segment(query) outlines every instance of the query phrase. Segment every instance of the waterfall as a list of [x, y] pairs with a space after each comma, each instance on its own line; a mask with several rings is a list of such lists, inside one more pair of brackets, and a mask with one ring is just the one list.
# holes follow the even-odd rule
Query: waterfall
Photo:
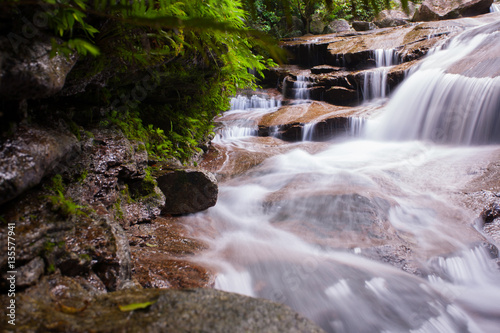
[[223, 126], [217, 130], [217, 135], [214, 140], [214, 142], [218, 142], [230, 140], [238, 140], [242, 138], [258, 135], [258, 127], [256, 121], [252, 120], [250, 116], [256, 116], [275, 111], [281, 106], [281, 101], [273, 97], [270, 97], [264, 94], [247, 96], [243, 95], [237, 95], [230, 100], [230, 110], [224, 113], [226, 117], [235, 114], [243, 114], [248, 115], [248, 118], [238, 118], [234, 120], [224, 122], [224, 126]]
[[307, 123], [303, 125], [302, 132], [302, 141], [312, 141], [314, 130], [316, 123]]
[[496, 3], [493, 3], [490, 8], [490, 12], [500, 12], [500, 4]]
[[[500, 91], [496, 48], [500, 45], [500, 23], [464, 33], [429, 54], [392, 95], [377, 117], [367, 119], [357, 116], [359, 109], [343, 110], [350, 118], [329, 123], [320, 116], [302, 127], [302, 142], [287, 142], [277, 139], [247, 142], [234, 148], [233, 142], [220, 142], [219, 149], [235, 160], [222, 166], [235, 165], [235, 171], [219, 184], [219, 197], [216, 205], [204, 212], [184, 218], [183, 224], [207, 244], [207, 248], [196, 261], [216, 271], [215, 288], [283, 303], [312, 320], [329, 333], [436, 333], [447, 332], [496, 333], [500, 324], [500, 274], [493, 244], [485, 227], [484, 237], [472, 227], [477, 215], [468, 205], [481, 209], [481, 199], [490, 191], [499, 191], [496, 182], [498, 168], [493, 165], [500, 155], [499, 135]], [[349, 137], [333, 141], [311, 142], [312, 137], [320, 134], [322, 126], [342, 127]], [[394, 50], [377, 50], [374, 54], [377, 70], [384, 71], [399, 61]], [[381, 75], [379, 83], [371, 77], [364, 81], [377, 83], [365, 87], [366, 97], [386, 97], [385, 84]], [[298, 76], [294, 85], [297, 98], [306, 98], [300, 90], [307, 86], [306, 78]], [[249, 114], [271, 112], [276, 109], [250, 109], [227, 112]], [[269, 126], [269, 136], [280, 137], [280, 126]], [[246, 107], [252, 103], [240, 97], [237, 108]], [[490, 227], [500, 230], [498, 218]], [[491, 143], [482, 147], [471, 144]]]
[[293, 88], [295, 92], [294, 97], [296, 99], [302, 100], [303, 99], [309, 99], [309, 93], [308, 88], [309, 84], [307, 80], [307, 77], [303, 75], [297, 75], [296, 81], [294, 83]]
[[391, 67], [399, 63], [398, 53], [392, 49], [376, 49], [373, 55], [375, 62], [376, 68], [372, 70], [366, 71], [365, 70], [363, 84], [363, 96], [365, 101], [378, 98], [385, 98], [388, 93], [387, 77]]
[[487, 72], [498, 68], [486, 68], [480, 65], [470, 69], [462, 69], [464, 74], [449, 73], [454, 67], [478, 48], [485, 48], [488, 41], [493, 46], [492, 40], [500, 42], [500, 31], [490, 33], [470, 34], [460, 38], [455, 38], [447, 48], [434, 53], [423, 62], [419, 69], [409, 76], [400, 87], [387, 106], [382, 116], [368, 125], [367, 132], [368, 137], [381, 139], [402, 140], [408, 140], [419, 139], [458, 144], [481, 144], [500, 141], [500, 76], [490, 77]]
[[359, 137], [359, 135], [363, 132], [365, 124], [366, 124], [366, 119], [362, 117], [351, 116], [353, 117], [349, 117], [348, 122], [349, 136], [354, 137]]
[[277, 100], [273, 97], [269, 98], [264, 98], [260, 96], [254, 95], [250, 97], [242, 95], [237, 95], [239, 96], [233, 97], [230, 101], [230, 110], [243, 110], [254, 109], [258, 108], [263, 109], [275, 108], [281, 106], [281, 101]]

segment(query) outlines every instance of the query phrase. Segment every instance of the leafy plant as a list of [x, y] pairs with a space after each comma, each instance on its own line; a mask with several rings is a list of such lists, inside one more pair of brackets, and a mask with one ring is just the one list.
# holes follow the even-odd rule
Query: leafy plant
[[87, 215], [84, 210], [86, 207], [78, 205], [70, 198], [66, 198], [63, 193], [65, 192], [62, 176], [59, 174], [52, 178], [52, 183], [50, 187], [49, 185], [49, 190], [51, 190], [56, 194], [47, 196], [54, 211], [56, 211], [62, 215], [68, 217], [74, 215]]

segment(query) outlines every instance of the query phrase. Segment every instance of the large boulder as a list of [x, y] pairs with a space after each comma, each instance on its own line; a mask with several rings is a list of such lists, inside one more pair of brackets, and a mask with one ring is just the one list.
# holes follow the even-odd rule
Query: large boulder
[[452, 1], [442, 0], [425, 0], [420, 7], [415, 13], [412, 20], [415, 21], [432, 21], [452, 19], [462, 17], [468, 17], [488, 13], [493, 0], [456, 0]]
[[33, 126], [22, 126], [16, 132], [14, 137], [3, 142], [0, 146], [0, 184], [0, 205], [14, 198], [28, 189], [40, 183], [42, 179], [53, 171], [59, 163], [72, 157], [79, 152], [80, 148], [76, 137], [68, 131], [60, 130], [44, 129]]
[[329, 23], [328, 24], [324, 29], [323, 33], [325, 34], [329, 34], [343, 32], [351, 30], [351, 28], [349, 24], [346, 20], [342, 19], [338, 19], [340, 20], [335, 20]]
[[182, 169], [180, 170], [170, 170], [162, 172], [157, 178], [158, 185], [166, 197], [166, 201], [162, 213], [176, 215], [196, 213], [207, 209], [215, 205], [217, 201], [218, 191], [218, 186], [216, 178], [213, 174], [199, 170], [189, 169]]
[[[285, 332], [289, 333], [308, 332], [323, 332], [323, 330], [288, 307], [266, 300], [210, 289], [164, 290], [158, 289], [134, 289], [108, 293], [104, 293], [79, 280], [61, 276], [54, 275], [44, 279], [36, 286], [17, 296], [16, 309], [16, 327], [22, 327], [23, 332], [145, 332], [153, 333], [158, 332]], [[15, 332], [4, 320], [0, 326], [3, 332]], [[8, 297], [0, 297], [0, 305], [7, 307], [9, 301]]]
[[310, 27], [310, 33], [317, 35], [322, 34], [327, 24], [318, 18], [311, 20], [310, 24], [309, 29]]
[[374, 21], [374, 23], [377, 27], [381, 28], [394, 27], [407, 24], [410, 19], [406, 13], [400, 10], [382, 10], [377, 16]]
[[67, 76], [76, 62], [76, 56], [67, 57], [59, 54], [50, 58], [50, 52], [52, 48], [50, 38], [42, 36], [37, 36], [37, 38], [28, 42], [23, 42], [24, 38], [12, 33], [8, 38], [4, 37], [0, 37], [0, 97], [3, 99], [24, 99], [43, 98], [51, 96], [60, 91], [63, 87]]
[[372, 30], [377, 28], [375, 24], [371, 22], [359, 21], [353, 21], [352, 24], [352, 28], [357, 31], [367, 31]]

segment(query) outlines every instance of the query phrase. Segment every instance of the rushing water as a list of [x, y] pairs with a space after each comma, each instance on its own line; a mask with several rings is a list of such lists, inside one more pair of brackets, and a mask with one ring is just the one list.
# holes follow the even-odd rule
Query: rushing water
[[365, 71], [363, 83], [363, 96], [364, 100], [369, 100], [388, 97], [388, 88], [387, 79], [389, 71], [391, 67], [398, 64], [399, 60], [397, 52], [393, 49], [376, 49], [373, 55], [375, 62], [375, 69]]
[[[311, 154], [307, 148], [316, 143], [309, 142], [313, 124], [305, 128], [303, 138], [306, 142], [290, 144], [292, 148], [286, 153], [273, 156], [246, 172], [221, 183], [219, 200], [216, 206], [188, 220], [210, 246], [199, 260], [217, 270], [216, 288], [273, 300], [286, 304], [313, 320], [329, 332], [486, 332], [498, 332], [500, 325], [500, 275], [498, 267], [480, 243], [485, 240], [473, 227], [475, 215], [455, 204], [451, 196], [480, 174], [493, 156], [498, 156], [499, 147], [491, 144], [497, 142], [499, 98], [498, 79], [469, 77], [445, 73], [446, 69], [480, 45], [492, 35], [477, 34], [453, 41], [448, 48], [429, 57], [415, 73], [410, 76], [396, 92], [380, 118], [370, 121], [362, 139], [338, 139], [318, 148], [319, 152]], [[221, 134], [215, 142], [223, 146], [247, 140], [251, 132], [235, 135]], [[362, 131], [363, 120], [352, 118], [353, 135]], [[230, 112], [271, 112], [276, 109], [257, 109]], [[227, 123], [226, 131], [244, 125]], [[484, 146], [461, 145], [470, 143], [491, 143]]]

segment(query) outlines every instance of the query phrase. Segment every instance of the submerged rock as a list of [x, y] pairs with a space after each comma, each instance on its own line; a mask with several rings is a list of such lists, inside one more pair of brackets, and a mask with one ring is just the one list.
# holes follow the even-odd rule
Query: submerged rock
[[[269, 301], [211, 289], [166, 290], [152, 289], [134, 289], [104, 294], [91, 286], [75, 279], [55, 275], [44, 279], [36, 286], [19, 296], [16, 311], [16, 327], [21, 327], [23, 332], [59, 331], [70, 332], [233, 332], [324, 332], [318, 327], [286, 306]], [[3, 326], [5, 332], [13, 332], [10, 327]], [[8, 302], [8, 298], [2, 297], [2, 306]]]
[[171, 214], [175, 215], [197, 213], [215, 205], [217, 201], [218, 189], [217, 180], [213, 174], [199, 170], [189, 169], [183, 170], [175, 170], [163, 172], [157, 178], [158, 185], [165, 196], [165, 205], [162, 211], [163, 214]]
[[493, 0], [457, 0], [453, 1], [441, 0], [425, 0], [420, 7], [415, 13], [413, 17], [413, 21], [432, 21], [453, 19], [461, 17], [468, 17], [488, 13]]

